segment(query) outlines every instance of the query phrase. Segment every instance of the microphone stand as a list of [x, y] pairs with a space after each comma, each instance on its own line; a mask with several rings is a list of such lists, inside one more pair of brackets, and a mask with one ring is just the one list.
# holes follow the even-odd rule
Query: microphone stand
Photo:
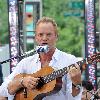
[[15, 57], [10, 58], [4, 61], [0, 62], [0, 64], [6, 63], [11, 61], [16, 58], [22, 58], [30, 56], [36, 53], [45, 52], [46, 54], [49, 50], [48, 45], [44, 45], [46, 46], [38, 46], [34, 49], [24, 53], [25, 54], [15, 56]]
[[34, 54], [35, 52], [36, 54], [36, 50], [33, 50], [29, 51], [23, 54], [15, 56], [16, 57], [12, 57], [8, 59], [1, 62], [0, 63], [1, 64], [9, 62], [17, 58], [22, 58], [30, 56]]

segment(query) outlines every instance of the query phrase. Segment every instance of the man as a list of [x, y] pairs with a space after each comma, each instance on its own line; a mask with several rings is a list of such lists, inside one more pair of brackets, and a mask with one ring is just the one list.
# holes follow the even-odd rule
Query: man
[[[13, 100], [15, 93], [23, 87], [29, 91], [33, 91], [34, 94], [34, 92], [38, 83], [40, 79], [39, 77], [33, 77], [29, 75], [30, 76], [15, 78], [13, 78], [17, 75], [21, 73], [25, 73], [30, 74], [36, 73], [38, 71], [43, 68], [47, 68], [44, 66], [50, 66], [56, 71], [59, 69], [61, 69], [77, 62], [77, 58], [74, 56], [61, 51], [56, 48], [56, 43], [58, 39], [58, 36], [57, 25], [53, 19], [46, 17], [44, 17], [38, 21], [36, 25], [36, 29], [35, 40], [37, 44], [37, 45], [41, 46], [48, 45], [49, 49], [50, 50], [46, 53], [44, 52], [35, 54], [32, 56], [26, 58], [22, 60], [18, 64], [15, 69], [10, 76], [8, 76], [7, 80], [4, 82], [0, 88], [0, 94], [2, 98], [4, 97], [8, 97], [9, 100]], [[76, 64], [68, 70], [68, 73], [63, 76], [62, 80], [63, 82], [62, 87], [60, 91], [51, 95], [45, 97], [41, 100], [70, 100], [81, 100], [81, 95], [82, 91], [80, 87], [81, 81], [81, 72], [79, 66]], [[46, 72], [46, 70], [42, 72], [42, 73]], [[37, 100], [39, 100], [38, 98]]]

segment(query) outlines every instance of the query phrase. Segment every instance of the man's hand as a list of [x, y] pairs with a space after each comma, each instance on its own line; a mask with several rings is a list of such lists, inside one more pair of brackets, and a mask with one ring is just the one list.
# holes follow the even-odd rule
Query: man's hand
[[29, 89], [34, 89], [36, 86], [38, 82], [39, 78], [36, 78], [29, 76], [23, 78], [23, 83], [22, 84]]
[[[70, 76], [73, 84], [76, 86], [76, 85], [81, 84], [82, 80], [81, 82], [81, 72], [80, 67], [76, 64], [74, 68], [74, 66], [70, 68], [69, 73]], [[72, 86], [72, 94], [73, 96], [77, 96], [80, 92], [80, 89], [75, 88], [77, 87]]]
[[[34, 89], [36, 86], [39, 78], [35, 78], [31, 76], [26, 76], [22, 78], [21, 75], [19, 75], [13, 79], [8, 85], [8, 90], [9, 94], [13, 95], [14, 94], [22, 87], [26, 87], [28, 89]], [[22, 76], [23, 76], [23, 75], [22, 74]]]
[[68, 73], [69, 73], [69, 74], [71, 78], [72, 82], [74, 85], [81, 84], [81, 72], [80, 67], [76, 64], [75, 63], [75, 67], [71, 67]]

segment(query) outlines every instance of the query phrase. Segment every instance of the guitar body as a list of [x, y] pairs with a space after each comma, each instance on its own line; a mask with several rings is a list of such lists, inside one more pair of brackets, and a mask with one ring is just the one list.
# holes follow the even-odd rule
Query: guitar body
[[[17, 92], [15, 96], [14, 100], [42, 100], [42, 98], [44, 98], [46, 96], [51, 95], [58, 92], [61, 88], [62, 86], [62, 78], [58, 78], [50, 82], [43, 85], [40, 89], [36, 89], [30, 90], [26, 89], [27, 95], [26, 93], [26, 97], [24, 97], [24, 89], [23, 88], [18, 91]], [[48, 67], [44, 67], [40, 70], [33, 74], [19, 74], [14, 78], [18, 78], [24, 76], [24, 77], [28, 76], [37, 77], [42, 77], [47, 75], [53, 72], [54, 71], [52, 67], [46, 66]]]

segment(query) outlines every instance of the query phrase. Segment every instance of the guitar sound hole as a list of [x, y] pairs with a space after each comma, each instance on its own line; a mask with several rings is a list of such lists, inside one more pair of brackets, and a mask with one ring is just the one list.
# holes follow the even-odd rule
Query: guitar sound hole
[[36, 89], [41, 89], [44, 84], [44, 82], [43, 77], [39, 77], [40, 79], [38, 81], [38, 85], [37, 83]]

